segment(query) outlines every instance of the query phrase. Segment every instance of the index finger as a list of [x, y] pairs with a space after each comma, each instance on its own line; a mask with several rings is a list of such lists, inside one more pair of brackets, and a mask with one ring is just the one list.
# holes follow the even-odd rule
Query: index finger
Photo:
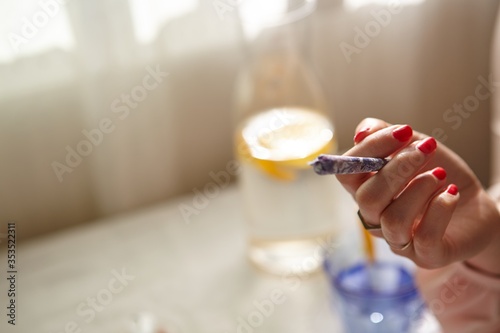
[[[344, 154], [345, 156], [377, 157], [384, 158], [393, 154], [406, 146], [410, 143], [413, 136], [413, 131], [411, 127], [407, 125], [388, 125], [387, 127], [379, 129], [369, 135], [356, 145]], [[367, 173], [365, 174], [341, 175], [337, 175], [337, 178], [344, 187], [353, 195], [362, 183], [368, 179], [374, 173]], [[381, 122], [379, 126], [384, 126]]]

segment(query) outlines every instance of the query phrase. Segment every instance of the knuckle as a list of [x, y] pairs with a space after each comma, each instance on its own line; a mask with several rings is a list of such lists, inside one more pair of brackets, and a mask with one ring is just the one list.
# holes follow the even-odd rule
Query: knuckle
[[384, 212], [381, 216], [380, 220], [385, 238], [396, 244], [402, 243], [401, 244], [408, 242], [410, 236], [407, 230], [409, 221], [405, 221], [404, 216], [397, 212], [387, 211], [389, 212]]
[[360, 189], [357, 190], [355, 194], [355, 198], [356, 202], [360, 205], [368, 205], [371, 200], [371, 195], [366, 191], [364, 191]]
[[436, 240], [431, 238], [423, 239], [419, 237], [414, 239], [415, 246], [417, 250], [418, 255], [420, 259], [416, 263], [421, 267], [427, 269], [434, 269], [442, 267], [448, 264], [447, 257], [436, 244]]
[[[394, 245], [403, 244], [408, 242], [408, 235], [406, 235], [393, 228], [382, 223], [381, 223], [383, 235], [387, 242], [389, 242]], [[393, 250], [392, 246], [391, 245], [391, 250]], [[398, 252], [399, 254], [399, 251], [394, 252]]]
[[363, 207], [363, 212], [366, 212], [366, 214], [375, 215], [379, 216], [379, 214], [374, 212], [380, 212], [380, 199], [378, 195], [372, 191], [358, 190], [355, 194], [355, 200], [358, 204], [358, 205]]
[[382, 213], [381, 218], [381, 222], [385, 225], [390, 226], [397, 229], [399, 225], [400, 226], [403, 226], [407, 221], [408, 220], [406, 212], [402, 211], [399, 209], [394, 209], [390, 206]]
[[425, 257], [434, 256], [435, 254], [435, 249], [436, 239], [432, 235], [420, 232], [414, 235], [414, 241], [416, 246], [418, 246], [419, 250]]

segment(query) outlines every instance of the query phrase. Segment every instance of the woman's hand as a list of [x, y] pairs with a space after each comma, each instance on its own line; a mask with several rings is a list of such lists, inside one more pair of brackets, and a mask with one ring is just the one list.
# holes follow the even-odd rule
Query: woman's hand
[[426, 135], [414, 131], [407, 125], [391, 125], [379, 119], [367, 118], [358, 125], [354, 140], [356, 145], [344, 155], [375, 157], [388, 157], [392, 159], [379, 172], [367, 174], [337, 175], [338, 180], [353, 195], [359, 206], [360, 212], [367, 224], [381, 227], [381, 230], [370, 231], [373, 235], [385, 238], [394, 252], [411, 259], [418, 265], [425, 268], [437, 268], [456, 261], [465, 260], [481, 269], [500, 275], [500, 216], [495, 204], [485, 191], [472, 171], [460, 157], [449, 149]]

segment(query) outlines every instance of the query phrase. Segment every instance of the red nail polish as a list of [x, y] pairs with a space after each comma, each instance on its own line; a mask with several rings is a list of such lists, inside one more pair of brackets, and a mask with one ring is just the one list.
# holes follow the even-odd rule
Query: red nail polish
[[450, 194], [453, 195], [457, 195], [458, 191], [458, 187], [456, 185], [452, 184], [450, 185], [449, 185], [446, 191]]
[[418, 144], [416, 147], [425, 154], [429, 154], [433, 152], [437, 147], [437, 143], [435, 139], [431, 137], [430, 137], [428, 138], [427, 138]]
[[409, 140], [412, 137], [413, 133], [412, 129], [411, 127], [407, 125], [403, 125], [394, 130], [393, 130], [392, 134], [394, 138], [401, 142], [405, 142]]
[[367, 127], [362, 129], [355, 134], [354, 139], [353, 139], [356, 144], [361, 142], [362, 140], [368, 136], [368, 133], [370, 129], [371, 128]]
[[446, 172], [443, 168], [439, 167], [437, 167], [431, 172], [436, 178], [440, 180], [444, 180], [446, 177]]

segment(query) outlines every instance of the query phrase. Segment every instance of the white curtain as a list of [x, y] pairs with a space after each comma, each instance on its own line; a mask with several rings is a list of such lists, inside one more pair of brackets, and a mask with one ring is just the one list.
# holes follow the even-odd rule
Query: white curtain
[[[232, 86], [243, 60], [236, 13], [238, 1], [175, 0], [1, 0], [0, 5], [0, 151], [0, 221], [18, 221], [21, 238], [155, 203], [202, 186], [209, 180], [209, 172], [223, 170], [232, 156]], [[327, 93], [342, 149], [351, 145], [354, 126], [364, 116], [377, 116], [392, 122], [411, 123], [419, 130], [430, 132], [441, 127], [448, 144], [459, 151], [487, 184], [489, 177], [489, 100], [482, 101], [476, 110], [455, 130], [442, 117], [447, 110], [474, 93], [479, 77], [489, 78], [490, 46], [498, 2], [493, 0], [473, 1], [440, 0], [402, 1], [402, 10], [391, 16], [389, 23], [348, 61], [340, 46], [346, 43], [355, 46], [356, 28], [362, 29], [375, 20], [373, 12], [387, 9], [391, 1], [355, 1], [325, 0], [320, 2], [314, 17], [313, 42], [314, 65]], [[224, 14], [215, 5], [226, 3]]]

